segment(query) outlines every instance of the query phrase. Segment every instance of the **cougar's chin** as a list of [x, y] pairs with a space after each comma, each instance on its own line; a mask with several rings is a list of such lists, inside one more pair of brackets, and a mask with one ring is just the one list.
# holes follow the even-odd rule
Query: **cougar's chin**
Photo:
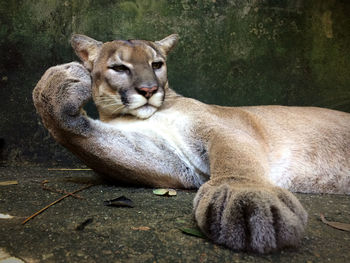
[[143, 106], [142, 106], [136, 109], [130, 110], [129, 113], [134, 116], [141, 119], [146, 119], [152, 116], [152, 115], [159, 109], [155, 107], [148, 104]]
[[140, 95], [133, 95], [131, 98], [131, 102], [129, 106], [128, 106], [130, 114], [135, 116], [141, 119], [145, 119], [148, 118], [154, 114], [162, 104], [163, 102], [163, 94], [161, 93], [156, 93], [150, 98], [148, 100], [144, 97]]

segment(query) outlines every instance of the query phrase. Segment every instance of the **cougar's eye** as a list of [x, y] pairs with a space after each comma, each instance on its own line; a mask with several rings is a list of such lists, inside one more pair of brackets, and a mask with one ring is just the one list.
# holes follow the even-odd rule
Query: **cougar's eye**
[[127, 66], [123, 65], [114, 65], [108, 68], [112, 69], [117, 72], [124, 72], [129, 73], [130, 71], [130, 70]]
[[152, 68], [156, 70], [161, 68], [162, 67], [164, 63], [160, 61], [161, 62], [153, 62], [152, 64]]

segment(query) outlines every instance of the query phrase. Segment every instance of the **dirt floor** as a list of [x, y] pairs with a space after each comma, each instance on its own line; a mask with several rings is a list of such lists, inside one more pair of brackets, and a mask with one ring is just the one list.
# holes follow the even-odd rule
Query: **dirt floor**
[[[151, 189], [111, 185], [102, 180], [91, 171], [51, 171], [46, 168], [30, 167], [1, 167], [0, 172], [0, 181], [17, 180], [19, 184], [9, 185], [0, 185], [0, 217], [13, 216], [13, 218], [0, 219], [0, 262], [25, 262], [289, 262], [350, 262], [350, 233], [335, 229], [321, 222], [319, 214], [323, 212], [328, 220], [350, 223], [350, 196], [338, 195], [314, 195], [296, 194], [310, 215], [306, 234], [299, 248], [286, 250], [268, 255], [258, 255], [247, 253], [238, 253], [213, 244], [209, 240], [184, 234], [180, 228], [195, 228], [191, 212], [195, 191], [177, 190], [177, 195], [173, 197], [155, 196]], [[42, 181], [47, 180], [45, 187], [69, 191], [73, 191], [93, 183], [94, 185], [76, 194], [85, 199], [78, 199], [71, 196], [54, 205], [24, 225], [20, 224], [24, 219], [64, 195], [63, 193], [56, 193], [43, 189]], [[124, 196], [132, 200], [134, 204], [134, 208], [105, 206], [104, 201], [119, 197]]]

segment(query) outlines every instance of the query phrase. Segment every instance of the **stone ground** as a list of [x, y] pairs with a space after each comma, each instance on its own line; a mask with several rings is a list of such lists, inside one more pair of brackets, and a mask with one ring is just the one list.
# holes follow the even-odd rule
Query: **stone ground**
[[[296, 194], [309, 213], [309, 222], [305, 236], [300, 247], [266, 255], [258, 255], [247, 253], [238, 253], [216, 245], [205, 239], [187, 235], [181, 232], [181, 228], [195, 228], [191, 213], [195, 191], [178, 190], [176, 197], [165, 197], [153, 195], [152, 189], [112, 185], [100, 179], [91, 171], [50, 171], [46, 168], [30, 167], [0, 167], [0, 181], [19, 180], [17, 185], [0, 186], [0, 214], [14, 216], [10, 219], [0, 219], [0, 261], [11, 256], [10, 262], [36, 262], [289, 262], [350, 262], [350, 233], [331, 228], [319, 220], [319, 214], [323, 212], [328, 220], [350, 223], [350, 196], [334, 195]], [[78, 193], [84, 200], [69, 197], [56, 204], [22, 226], [21, 223], [25, 218], [64, 195], [44, 190], [41, 185], [42, 180], [48, 180], [47, 187], [74, 191], [92, 182], [93, 186]], [[103, 201], [116, 198], [123, 195], [133, 200], [135, 208], [121, 208], [104, 206]], [[83, 228], [81, 224], [87, 220], [91, 222]], [[77, 230], [79, 224], [83, 229]]]

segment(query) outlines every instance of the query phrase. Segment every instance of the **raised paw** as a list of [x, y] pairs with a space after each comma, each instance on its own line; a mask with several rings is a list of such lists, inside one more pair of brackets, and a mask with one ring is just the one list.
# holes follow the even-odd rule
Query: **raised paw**
[[82, 114], [82, 107], [91, 97], [91, 80], [89, 72], [79, 63], [73, 62], [71, 63], [65, 64], [49, 68], [42, 77], [36, 86], [33, 92], [33, 98], [34, 104], [43, 121], [44, 125], [50, 130], [56, 134], [58, 131], [69, 132], [83, 135], [87, 133], [88, 127], [88, 123], [86, 119]]
[[194, 214], [198, 225], [205, 234], [216, 243], [224, 245], [232, 249], [267, 253], [281, 248], [288, 247], [297, 246], [301, 240], [307, 220], [307, 214], [298, 200], [289, 192], [280, 188], [271, 186], [251, 186], [222, 184], [218, 186], [210, 185], [210, 181], [200, 188], [194, 200]]

